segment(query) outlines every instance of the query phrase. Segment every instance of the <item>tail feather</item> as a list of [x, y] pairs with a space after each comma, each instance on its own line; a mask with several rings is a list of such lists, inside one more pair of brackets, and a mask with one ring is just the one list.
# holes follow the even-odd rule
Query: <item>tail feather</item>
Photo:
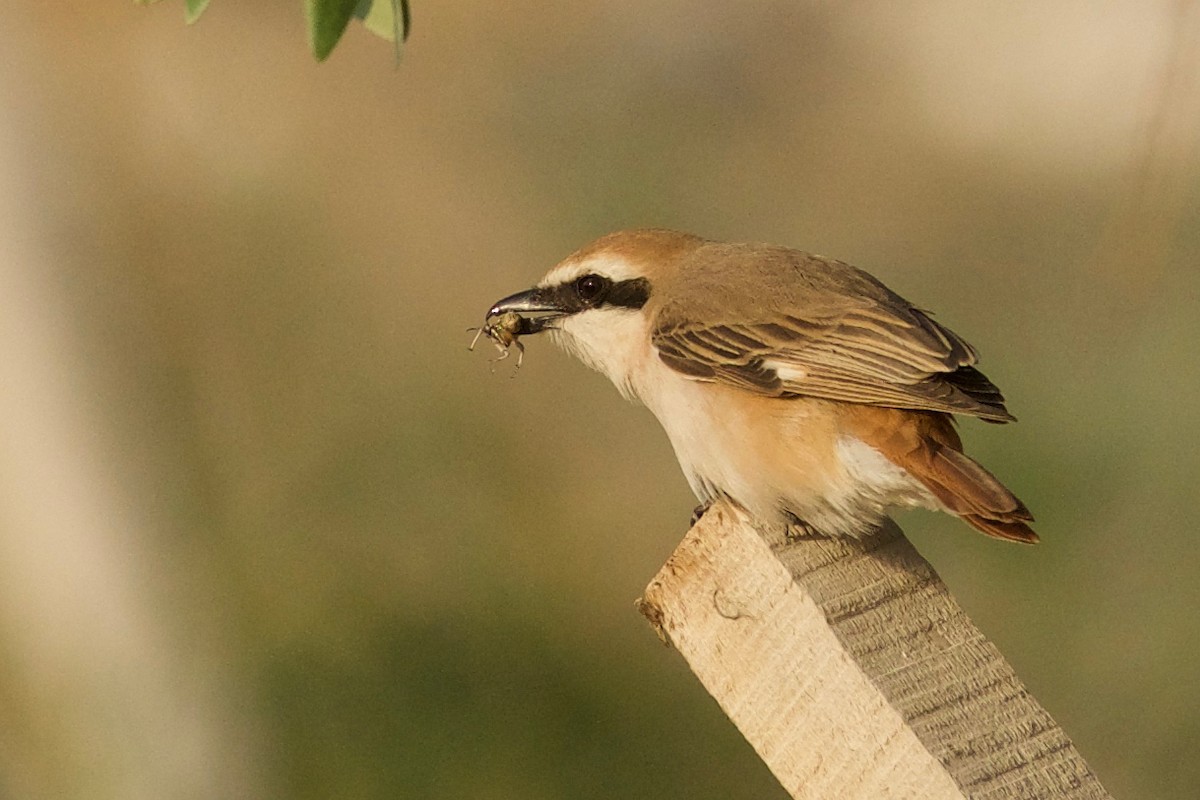
[[930, 441], [927, 445], [933, 452], [932, 462], [933, 470], [929, 477], [950, 490], [952, 502], [943, 501], [960, 515], [973, 514], [1008, 520], [1033, 521], [1032, 516], [1025, 505], [1005, 486], [983, 467], [960, 451]]
[[985, 534], [1005, 540], [1033, 544], [1040, 539], [1028, 524], [1034, 520], [1027, 507], [990, 472], [962, 452], [959, 438], [948, 415], [931, 412], [898, 412], [906, 415], [905, 424], [876, 426], [862, 430], [864, 440], [919, 481], [951, 512]]
[[987, 470], [960, 451], [946, 446], [927, 437], [922, 437], [923, 457], [914, 461], [928, 465], [928, 470], [913, 469], [911, 463], [905, 467], [950, 510], [970, 525], [986, 534], [1001, 539], [1032, 544], [1038, 542], [1039, 538], [1028, 524], [1034, 520], [1027, 507], [1005, 486]]
[[993, 537], [1015, 542], [1029, 544], [1035, 544], [1039, 542], [1039, 537], [1025, 521], [1002, 521], [975, 515], [964, 515], [960, 518], [982, 532]]

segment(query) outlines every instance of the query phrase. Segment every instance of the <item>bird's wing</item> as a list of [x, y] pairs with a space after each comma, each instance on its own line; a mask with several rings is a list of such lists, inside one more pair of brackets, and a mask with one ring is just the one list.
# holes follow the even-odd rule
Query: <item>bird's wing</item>
[[862, 292], [833, 291], [806, 285], [801, 300], [794, 292], [780, 291], [778, 298], [750, 303], [728, 302], [715, 319], [710, 308], [702, 316], [710, 321], [700, 324], [685, 304], [661, 309], [656, 319], [651, 338], [661, 360], [669, 367], [696, 380], [720, 382], [766, 396], [804, 396], [871, 405], [966, 414], [997, 422], [1012, 421], [1000, 392], [974, 365], [978, 355], [968, 343], [864, 273], [838, 262], [838, 269], [852, 270]]

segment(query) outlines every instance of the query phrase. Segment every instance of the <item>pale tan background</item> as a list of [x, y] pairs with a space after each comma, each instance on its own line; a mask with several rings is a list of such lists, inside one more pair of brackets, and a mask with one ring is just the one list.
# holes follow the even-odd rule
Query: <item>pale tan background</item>
[[27, 798], [766, 798], [782, 793], [674, 655], [660, 647], [631, 604], [683, 533], [693, 501], [650, 415], [622, 403], [606, 382], [534, 339], [518, 377], [464, 347], [486, 308], [595, 235], [647, 223], [802, 247], [864, 265], [976, 344], [1021, 424], [963, 426], [968, 445], [1035, 509], [1045, 544], [1030, 550], [985, 540], [952, 520], [914, 513], [903, 522], [983, 630], [997, 642], [1118, 797], [1189, 797], [1200, 783], [1198, 449], [1200, 16], [1190, 3], [1109, 3], [495, 2], [414, 0], [414, 37], [398, 72], [387, 44], [354, 27], [324, 66], [307, 55], [300, 2], [215, 2], [198, 26], [185, 28], [181, 3], [5, 3], [0, 12], [0, 796]]

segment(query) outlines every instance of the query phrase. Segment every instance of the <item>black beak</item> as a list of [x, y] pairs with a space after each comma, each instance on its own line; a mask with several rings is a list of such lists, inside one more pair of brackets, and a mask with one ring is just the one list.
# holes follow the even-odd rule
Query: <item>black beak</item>
[[514, 294], [495, 303], [488, 313], [489, 317], [509, 312], [516, 312], [520, 314], [531, 313], [549, 313], [560, 315], [566, 311], [555, 300], [552, 294], [543, 289], [535, 288]]
[[[514, 294], [499, 301], [492, 306], [487, 315], [488, 319], [505, 313], [514, 312], [521, 316], [521, 328], [515, 332], [519, 335], [527, 335], [540, 332], [552, 325], [547, 324], [567, 313], [566, 309], [556, 302], [554, 296], [544, 289], [535, 288]], [[526, 314], [537, 314], [541, 316], [527, 318]]]

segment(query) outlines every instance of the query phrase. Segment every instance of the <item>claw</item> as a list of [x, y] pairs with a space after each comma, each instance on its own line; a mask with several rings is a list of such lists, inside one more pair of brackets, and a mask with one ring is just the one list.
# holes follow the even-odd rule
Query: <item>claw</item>
[[789, 512], [785, 512], [789, 520], [785, 532], [785, 538], [787, 542], [795, 542], [802, 539], [821, 538], [831, 538], [806, 521]]

